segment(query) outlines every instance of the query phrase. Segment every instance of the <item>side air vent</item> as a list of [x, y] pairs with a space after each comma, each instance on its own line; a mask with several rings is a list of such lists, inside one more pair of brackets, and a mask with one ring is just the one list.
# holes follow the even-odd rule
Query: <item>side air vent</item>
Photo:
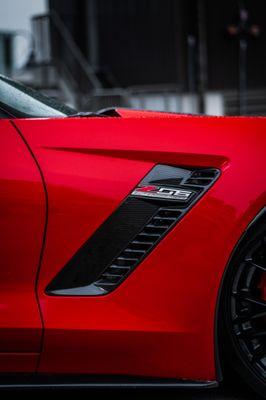
[[209, 186], [218, 175], [219, 171], [215, 169], [201, 169], [203, 170], [194, 171], [191, 175], [184, 183], [186, 184], [200, 186]]
[[158, 165], [152, 169], [148, 175], [143, 179], [124, 202], [104, 223], [73, 257], [54, 279], [47, 288], [47, 293], [51, 295], [101, 295], [106, 294], [116, 289], [145, 258], [167, 234], [193, 205], [211, 186], [219, 176], [220, 172], [216, 169], [189, 169]]
[[156, 244], [171, 227], [173, 225], [177, 222], [177, 219], [183, 214], [179, 211], [165, 208], [159, 208], [159, 209], [144, 228], [142, 231], [140, 231], [122, 252], [104, 272], [101, 276], [100, 279], [95, 282], [95, 286], [108, 289], [117, 284], [125, 278], [137, 264], [139, 264]]

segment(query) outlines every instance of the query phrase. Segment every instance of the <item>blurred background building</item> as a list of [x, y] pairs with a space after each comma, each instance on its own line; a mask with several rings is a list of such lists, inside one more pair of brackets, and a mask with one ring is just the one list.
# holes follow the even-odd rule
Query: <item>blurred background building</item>
[[113, 106], [121, 106], [178, 112], [224, 115], [242, 114], [259, 115], [266, 114], [266, 0], [225, 0], [221, 1], [205, 0], [18, 0], [0, 0], [1, 5], [0, 24], [0, 72], [13, 77], [69, 104], [81, 110], [92, 110]]

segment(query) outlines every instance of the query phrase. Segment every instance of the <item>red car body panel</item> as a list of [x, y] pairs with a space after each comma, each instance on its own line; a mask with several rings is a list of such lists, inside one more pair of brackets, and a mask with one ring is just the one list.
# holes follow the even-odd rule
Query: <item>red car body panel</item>
[[45, 219], [45, 195], [40, 173], [29, 150], [10, 122], [5, 120], [0, 120], [0, 139], [1, 143], [0, 172], [0, 178], [1, 194], [0, 198], [1, 224], [0, 252], [1, 256], [0, 281], [0, 372], [10, 371], [15, 372], [26, 372], [35, 371], [41, 346], [42, 326], [35, 289], [36, 279], [43, 239]]
[[[266, 202], [265, 175], [266, 120], [262, 118], [226, 118], [179, 116], [119, 110], [123, 118], [75, 118], [39, 120], [30, 119], [14, 122], [33, 152], [43, 173], [48, 197], [48, 221], [45, 247], [38, 280], [38, 294], [44, 326], [44, 338], [38, 371], [44, 373], [121, 374], [138, 376], [183, 378], [194, 380], [217, 380], [215, 338], [216, 310], [221, 282], [228, 260], [241, 235]], [[118, 206], [152, 167], [159, 163], [179, 166], [217, 167], [223, 173], [214, 185], [122, 284], [113, 292], [105, 296], [92, 297], [50, 296], [45, 293], [46, 287], [72, 256]], [[16, 218], [11, 219], [11, 223], [16, 225]], [[43, 210], [39, 213], [43, 220]]]

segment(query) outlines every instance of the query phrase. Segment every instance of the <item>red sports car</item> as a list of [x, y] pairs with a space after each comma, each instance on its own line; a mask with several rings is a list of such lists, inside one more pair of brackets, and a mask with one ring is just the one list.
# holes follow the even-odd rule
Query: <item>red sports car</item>
[[223, 378], [224, 370], [231, 367], [262, 396], [266, 394], [266, 118], [208, 117], [112, 109], [96, 113], [80, 114], [4, 77], [0, 77], [0, 165], [1, 205], [0, 332], [0, 387], [60, 386], [91, 387], [100, 385], [146, 387], [215, 387]]

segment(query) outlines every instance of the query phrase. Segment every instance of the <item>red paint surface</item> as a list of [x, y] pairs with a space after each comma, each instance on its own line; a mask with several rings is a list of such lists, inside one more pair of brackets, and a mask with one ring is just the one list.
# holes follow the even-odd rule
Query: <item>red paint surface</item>
[[[235, 245], [248, 224], [265, 204], [265, 171], [266, 120], [262, 118], [217, 118], [143, 114], [120, 110], [125, 118], [87, 118], [44, 120], [17, 120], [16, 124], [31, 147], [43, 171], [48, 193], [48, 224], [45, 250], [38, 283], [38, 291], [45, 328], [43, 347], [39, 371], [53, 373], [123, 374], [208, 380], [215, 379], [214, 334], [215, 310], [221, 280], [226, 264]], [[210, 190], [117, 290], [104, 297], [54, 297], [45, 295], [45, 288], [78, 249], [98, 227], [118, 206], [153, 166], [158, 163], [182, 166], [219, 167], [223, 174]]]
[[9, 121], [0, 120], [0, 227], [0, 358], [0, 371], [32, 371], [36, 368], [37, 354], [40, 350], [42, 327], [35, 292], [35, 283], [43, 237], [45, 216], [44, 192], [39, 171], [27, 147]]

